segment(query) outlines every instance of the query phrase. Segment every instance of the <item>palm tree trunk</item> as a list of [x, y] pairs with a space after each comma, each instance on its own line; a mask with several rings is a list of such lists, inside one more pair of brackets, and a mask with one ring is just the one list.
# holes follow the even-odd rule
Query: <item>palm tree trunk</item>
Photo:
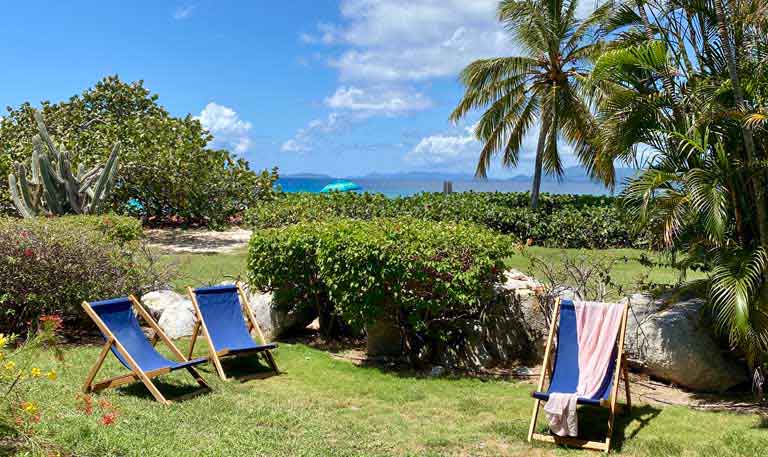
[[544, 148], [545, 146], [548, 128], [543, 125], [540, 128], [535, 163], [535, 167], [531, 191], [531, 196], [530, 207], [537, 210], [539, 202], [539, 196], [541, 183], [543, 160]]
[[[725, 10], [723, 2], [728, 0], [714, 0], [718, 33], [726, 60], [730, 78], [733, 88], [735, 102], [738, 108], [744, 106], [744, 98], [735, 57], [732, 47], [725, 17]], [[766, 217], [766, 210], [763, 196], [762, 179], [756, 179], [753, 174], [750, 180], [751, 190], [755, 198], [758, 230], [760, 238], [760, 244], [764, 246], [768, 245], [768, 227]], [[748, 163], [750, 166], [754, 164], [755, 148], [752, 130], [746, 125], [742, 123], [741, 129]]]

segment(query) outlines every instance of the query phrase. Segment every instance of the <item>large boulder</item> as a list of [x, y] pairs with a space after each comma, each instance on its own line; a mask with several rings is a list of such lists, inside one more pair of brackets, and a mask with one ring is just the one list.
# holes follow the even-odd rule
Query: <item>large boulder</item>
[[246, 293], [255, 318], [259, 326], [267, 339], [271, 340], [292, 332], [306, 328], [310, 324], [317, 318], [317, 314], [314, 309], [307, 307], [299, 307], [293, 306], [288, 309], [275, 303], [273, 293], [263, 293], [257, 290], [250, 290], [246, 285], [244, 289]]
[[144, 305], [156, 320], [163, 331], [171, 338], [178, 338], [191, 335], [194, 325], [195, 319], [192, 302], [187, 298], [171, 290], [160, 290], [150, 292], [142, 296], [141, 300]]
[[521, 362], [530, 363], [535, 354], [534, 341], [534, 334], [522, 311], [520, 297], [514, 293], [500, 288], [493, 301], [478, 320], [462, 322], [465, 337], [460, 343], [441, 348], [438, 363], [442, 365], [472, 369], [500, 367], [507, 367]]
[[724, 391], [748, 380], [745, 366], [728, 357], [713, 336], [713, 331], [703, 311], [705, 302], [700, 299], [675, 300], [673, 294], [656, 299], [646, 294], [636, 294], [629, 297], [631, 309], [628, 319], [626, 347], [627, 354], [634, 364], [653, 377], [673, 383], [695, 391]]

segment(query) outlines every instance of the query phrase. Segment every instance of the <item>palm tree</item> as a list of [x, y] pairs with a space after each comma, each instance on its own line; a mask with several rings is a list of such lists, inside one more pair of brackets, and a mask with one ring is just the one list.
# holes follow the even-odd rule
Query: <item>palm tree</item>
[[[594, 175], [607, 175], [615, 159], [630, 160], [642, 149], [651, 152], [645, 168], [628, 181], [622, 194], [624, 206], [639, 229], [651, 229], [660, 235], [659, 246], [672, 255], [683, 272], [689, 266], [709, 273], [699, 285], [706, 286], [709, 309], [717, 329], [742, 351], [753, 371], [755, 387], [763, 385], [768, 367], [768, 259], [764, 177], [768, 168], [768, 66], [764, 65], [768, 48], [765, 0], [749, 0], [745, 2], [681, 0], [663, 4], [630, 0], [619, 4], [606, 22], [604, 33], [616, 37], [596, 61], [588, 82], [596, 108], [597, 129], [592, 142], [597, 149]], [[648, 15], [643, 11], [634, 8], [648, 8]]]
[[502, 0], [498, 8], [498, 18], [512, 35], [522, 52], [519, 56], [502, 57], [478, 60], [468, 65], [461, 73], [461, 80], [466, 88], [464, 96], [449, 118], [455, 123], [473, 110], [486, 108], [475, 129], [475, 135], [484, 143], [476, 169], [476, 176], [485, 178], [493, 158], [498, 152], [502, 152], [502, 165], [509, 167], [518, 165], [521, 146], [524, 138], [535, 124], [539, 127], [533, 180], [531, 192], [531, 207], [537, 208], [542, 172], [559, 177], [564, 173], [557, 141], [562, 138], [574, 147], [577, 156], [585, 163], [591, 163], [592, 150], [587, 141], [595, 125], [589, 107], [585, 101], [581, 80], [586, 76], [589, 58], [595, 47], [593, 32], [600, 14], [607, 7], [602, 7], [586, 21], [576, 18], [577, 0]]

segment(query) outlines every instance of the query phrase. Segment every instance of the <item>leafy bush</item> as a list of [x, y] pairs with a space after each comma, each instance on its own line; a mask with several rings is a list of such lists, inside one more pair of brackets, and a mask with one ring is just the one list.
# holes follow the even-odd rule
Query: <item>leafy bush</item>
[[[159, 278], [154, 268], [143, 255], [143, 251], [137, 242], [116, 243], [110, 239], [110, 234], [88, 226], [92, 220], [74, 217], [70, 218], [36, 219], [0, 219], [0, 329], [5, 332], [22, 332], [41, 315], [57, 314], [77, 325], [84, 316], [80, 306], [83, 300], [94, 300], [134, 293], [140, 293], [155, 285]], [[72, 224], [80, 224], [81, 230], [72, 230]]]
[[473, 224], [425, 221], [408, 218], [378, 218], [367, 221], [344, 219], [313, 223], [302, 223], [279, 229], [256, 231], [251, 239], [248, 263], [249, 281], [260, 289], [277, 291], [278, 302], [288, 306], [324, 305], [326, 312], [341, 317], [344, 323], [359, 328], [378, 319], [393, 320], [400, 328], [408, 354], [414, 363], [434, 359], [438, 346], [461, 340], [463, 326], [459, 323], [477, 319], [493, 300], [495, 284], [500, 281], [504, 268], [504, 259], [512, 253], [513, 244], [510, 238]]
[[[78, 152], [72, 159], [74, 164], [89, 167], [105, 162], [113, 144], [120, 141], [120, 168], [110, 204], [113, 211], [130, 213], [153, 223], [192, 223], [218, 226], [224, 224], [261, 198], [271, 196], [277, 175], [276, 170], [257, 173], [249, 169], [248, 162], [225, 150], [211, 148], [212, 135], [193, 116], [173, 117], [158, 101], [158, 95], [145, 88], [142, 81], [127, 83], [111, 75], [80, 94], [58, 103], [43, 102], [39, 109], [45, 119], [50, 134], [68, 150]], [[27, 160], [32, 150], [31, 140], [37, 130], [32, 114], [32, 104], [25, 103], [17, 107], [9, 107], [6, 115], [0, 118], [0, 181], [6, 184], [0, 186], [0, 214], [15, 214], [8, 190], [7, 179], [12, 163]]]
[[89, 215], [67, 216], [61, 217], [56, 220], [56, 224], [69, 226], [75, 229], [90, 229], [99, 232], [105, 236], [109, 241], [113, 241], [119, 244], [124, 244], [139, 240], [144, 237], [143, 227], [140, 220], [132, 217], [110, 214], [106, 215]]
[[532, 239], [537, 245], [565, 248], [590, 248], [647, 247], [647, 234], [636, 235], [631, 232], [624, 216], [613, 197], [581, 195], [541, 195], [539, 210], [528, 209], [529, 197], [524, 193], [467, 193], [446, 194], [424, 193], [409, 197], [389, 199], [379, 194], [332, 193], [328, 194], [287, 194], [259, 203], [246, 212], [245, 222], [253, 228], [281, 227], [301, 222], [321, 221], [339, 217], [366, 220], [378, 217], [409, 217], [432, 221], [469, 222], [479, 224], [504, 234], [510, 234], [520, 240]]

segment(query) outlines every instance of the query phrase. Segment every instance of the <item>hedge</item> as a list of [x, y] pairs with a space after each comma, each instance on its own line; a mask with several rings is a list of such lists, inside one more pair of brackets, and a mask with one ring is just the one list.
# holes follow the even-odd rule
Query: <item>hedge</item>
[[339, 322], [358, 329], [378, 319], [393, 320], [398, 326], [404, 339], [406, 352], [415, 363], [432, 360], [439, 346], [463, 340], [461, 321], [476, 320], [493, 300], [496, 285], [502, 280], [504, 261], [513, 251], [514, 243], [511, 238], [473, 224], [429, 221], [406, 218], [375, 218], [367, 221], [344, 219], [302, 223], [278, 229], [255, 231], [249, 244], [248, 267], [249, 282], [263, 291], [275, 291], [278, 306], [314, 306], [325, 319], [321, 321], [321, 330], [328, 335], [334, 333], [325, 326]]
[[481, 193], [467, 192], [454, 194], [424, 193], [413, 196], [389, 199], [380, 194], [333, 193], [327, 194], [311, 194], [305, 193], [285, 194], [271, 201], [260, 202], [245, 213], [245, 223], [255, 229], [281, 227], [302, 222], [320, 221], [340, 217], [364, 220], [380, 217], [410, 217], [433, 221], [472, 222], [524, 241], [531, 239], [535, 244], [548, 247], [606, 249], [604, 248], [648, 247], [650, 238], [647, 234], [634, 234], [617, 204], [619, 199], [607, 196], [542, 194], [538, 210], [529, 209], [527, 193]]
[[82, 300], [97, 300], [134, 293], [139, 294], [150, 289], [162, 278], [142, 256], [143, 252], [134, 238], [140, 233], [135, 230], [136, 220], [112, 216], [72, 217], [27, 219], [0, 218], [0, 333], [26, 333], [29, 322], [36, 322], [41, 315], [59, 315], [70, 325], [80, 325], [86, 322], [81, 307]]

